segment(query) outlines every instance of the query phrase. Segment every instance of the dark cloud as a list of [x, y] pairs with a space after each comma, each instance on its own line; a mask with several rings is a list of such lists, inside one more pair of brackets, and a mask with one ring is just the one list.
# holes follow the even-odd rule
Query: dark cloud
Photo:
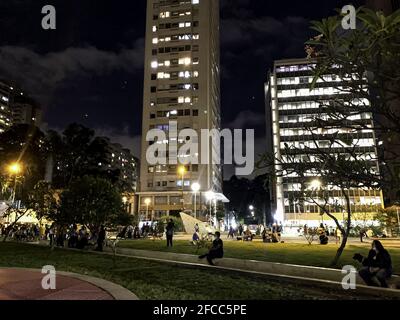
[[49, 52], [44, 54], [40, 54], [32, 50], [25, 47], [5, 46], [0, 47], [0, 72], [3, 76], [16, 82], [23, 87], [44, 104], [48, 104], [51, 99], [54, 92], [68, 79], [83, 77], [104, 76], [115, 71], [124, 71], [129, 73], [133, 73], [141, 69], [143, 65], [144, 45], [143, 39], [138, 39], [135, 43], [132, 48], [122, 49], [117, 52], [100, 50], [92, 46], [74, 48], [74, 46], [58, 52]]
[[140, 159], [141, 147], [141, 135], [133, 136], [130, 133], [129, 126], [124, 127], [119, 129], [109, 127], [99, 128], [94, 128], [96, 135], [108, 137], [113, 143], [119, 143], [125, 148], [129, 149], [133, 155]]

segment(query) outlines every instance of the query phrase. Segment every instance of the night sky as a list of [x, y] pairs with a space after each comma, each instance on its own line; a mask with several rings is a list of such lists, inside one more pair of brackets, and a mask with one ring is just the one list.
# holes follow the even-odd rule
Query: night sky
[[[105, 135], [129, 148], [138, 156], [140, 148], [144, 48], [146, 0], [45, 0], [0, 0], [0, 78], [16, 80], [27, 92], [42, 104], [44, 111], [43, 129], [54, 129], [61, 130], [70, 123], [79, 122], [96, 130], [98, 135]], [[275, 59], [305, 57], [304, 44], [313, 34], [309, 27], [309, 20], [319, 20], [335, 13], [335, 9], [343, 7], [351, 1], [327, 0], [221, 0], [221, 69], [222, 113], [223, 127], [242, 128], [252, 128], [256, 130], [257, 143], [256, 154], [261, 153], [265, 147], [264, 84], [267, 72]], [[41, 28], [42, 13], [41, 8], [47, 4], [54, 5], [57, 11], [57, 30], [46, 31]], [[356, 5], [363, 1], [353, 1]]]

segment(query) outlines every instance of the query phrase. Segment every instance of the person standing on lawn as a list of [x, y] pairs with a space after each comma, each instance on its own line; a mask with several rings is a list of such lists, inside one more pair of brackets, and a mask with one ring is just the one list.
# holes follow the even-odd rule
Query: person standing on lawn
[[214, 264], [212, 260], [218, 258], [222, 258], [224, 253], [223, 250], [223, 242], [220, 238], [221, 233], [217, 231], [216, 233], [215, 231], [215, 239], [213, 242], [212, 247], [207, 254], [206, 254], [199, 256], [199, 259], [202, 259], [207, 258], [207, 260], [210, 265], [214, 265]]
[[98, 251], [102, 252], [103, 250], [103, 245], [106, 238], [106, 231], [104, 226], [102, 225], [100, 228], [100, 229], [97, 240], [97, 246], [96, 251]]
[[172, 248], [173, 244], [172, 244], [174, 229], [174, 223], [172, 219], [171, 218], [166, 227], [166, 229], [167, 247], [171, 246]]

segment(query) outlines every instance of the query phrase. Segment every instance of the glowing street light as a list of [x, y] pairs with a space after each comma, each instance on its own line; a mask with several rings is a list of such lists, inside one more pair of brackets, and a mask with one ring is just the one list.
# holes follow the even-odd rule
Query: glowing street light
[[320, 180], [316, 179], [312, 181], [310, 185], [313, 190], [317, 190], [320, 189], [322, 184], [321, 184]]
[[200, 189], [200, 184], [196, 182], [194, 183], [193, 183], [191, 187], [193, 192], [194, 192], [194, 208], [195, 218], [197, 218], [197, 209], [196, 211], [197, 200], [196, 195], [197, 197], [197, 193]]
[[17, 176], [22, 172], [22, 165], [17, 162], [16, 162], [9, 165], [8, 170], [11, 175], [14, 175], [14, 183], [12, 197], [12, 203], [13, 205], [15, 201], [16, 189]]
[[249, 210], [253, 211], [254, 210], [254, 206], [252, 205], [250, 205], [249, 208]]
[[22, 166], [18, 163], [15, 163], [11, 164], [8, 168], [8, 169], [10, 173], [10, 174], [14, 175], [18, 175], [22, 170]]

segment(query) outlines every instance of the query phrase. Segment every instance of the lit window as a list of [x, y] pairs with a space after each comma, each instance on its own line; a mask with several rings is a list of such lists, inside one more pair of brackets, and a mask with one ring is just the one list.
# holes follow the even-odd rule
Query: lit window
[[189, 84], [185, 84], [184, 87], [187, 91], [188, 90], [191, 88], [191, 85]]
[[190, 27], [191, 26], [191, 22], [186, 22], [185, 25], [186, 27]]
[[186, 97], [185, 99], [185, 103], [190, 103], [191, 102], [191, 98], [190, 97]]
[[168, 60], [166, 60], [164, 64], [167, 68], [168, 67], [170, 66], [170, 61]]
[[191, 58], [182, 58], [180, 59], [179, 60], [179, 64], [182, 65], [182, 64], [186, 65], [190, 65], [191, 61]]
[[199, 72], [198, 71], [194, 71], [193, 74], [194, 77], [198, 77], [199, 76]]
[[157, 30], [157, 26], [153, 26], [152, 30], [154, 31], [152, 32], [156, 32]]
[[192, 4], [199, 4], [199, 0], [192, 0]]
[[166, 11], [168, 12], [161, 12], [160, 14], [160, 18], [166, 18], [170, 17], [170, 12]]
[[158, 42], [158, 38], [153, 38], [152, 42], [153, 44], [157, 44]]
[[184, 103], [185, 98], [183, 97], [179, 97], [178, 99], [178, 103]]
[[152, 69], [153, 68], [157, 68], [158, 66], [158, 62], [157, 61], [153, 61], [151, 64]]

